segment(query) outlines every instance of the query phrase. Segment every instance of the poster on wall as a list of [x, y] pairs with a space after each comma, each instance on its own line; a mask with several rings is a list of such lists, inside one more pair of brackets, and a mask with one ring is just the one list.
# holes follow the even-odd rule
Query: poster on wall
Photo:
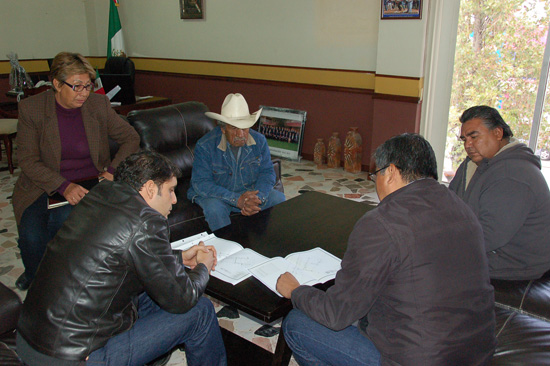
[[421, 19], [422, 6], [423, 0], [381, 0], [381, 19]]
[[180, 11], [181, 19], [204, 19], [204, 0], [180, 0]]
[[274, 107], [260, 106], [262, 110], [258, 126], [258, 131], [264, 135], [270, 148], [271, 155], [292, 160], [301, 160], [301, 155], [302, 143], [305, 126], [306, 116], [306, 112], [292, 109]]

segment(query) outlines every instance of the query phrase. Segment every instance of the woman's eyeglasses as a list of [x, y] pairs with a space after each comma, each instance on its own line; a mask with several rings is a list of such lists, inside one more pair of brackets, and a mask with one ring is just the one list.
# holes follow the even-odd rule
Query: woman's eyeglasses
[[65, 85], [69, 86], [73, 91], [78, 92], [82, 92], [83, 90], [90, 91], [94, 88], [94, 84], [78, 85], [72, 85], [66, 82], [67, 81], [62, 81]]

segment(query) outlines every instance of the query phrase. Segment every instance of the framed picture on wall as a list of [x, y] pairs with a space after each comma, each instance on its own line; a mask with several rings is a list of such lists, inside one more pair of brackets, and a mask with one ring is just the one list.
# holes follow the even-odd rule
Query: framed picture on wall
[[301, 156], [302, 142], [304, 133], [306, 117], [306, 112], [297, 110], [283, 108], [260, 106], [262, 110], [259, 120], [258, 131], [264, 135], [270, 148], [271, 155], [294, 160], [300, 160]]
[[180, 11], [181, 19], [204, 19], [204, 0], [180, 0]]
[[381, 0], [381, 19], [421, 19], [422, 9], [422, 4], [425, 0]]

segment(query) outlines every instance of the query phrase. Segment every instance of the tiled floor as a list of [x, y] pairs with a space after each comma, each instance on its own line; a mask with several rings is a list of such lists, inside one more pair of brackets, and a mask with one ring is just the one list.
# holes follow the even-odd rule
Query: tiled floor
[[[287, 199], [294, 197], [305, 191], [313, 190], [369, 204], [377, 204], [378, 201], [373, 183], [367, 179], [367, 173], [352, 174], [340, 169], [317, 168], [311, 161], [294, 162], [290, 161], [283, 161], [282, 168], [283, 183]], [[19, 291], [14, 284], [19, 275], [23, 272], [23, 268], [17, 244], [17, 230], [10, 200], [14, 184], [21, 169], [17, 169], [12, 176], [6, 171], [0, 171], [0, 282], [15, 290], [23, 300], [26, 293]], [[264, 324], [240, 312], [237, 320], [220, 316], [219, 321], [221, 326], [266, 349], [273, 353], [278, 336], [268, 338], [259, 336], [253, 333]], [[175, 351], [168, 365], [186, 365], [184, 354], [179, 351]], [[214, 302], [217, 311], [222, 309], [224, 305]], [[277, 327], [281, 324], [277, 322], [271, 326]], [[0, 165], [0, 167], [6, 165], [4, 160]], [[291, 365], [296, 363], [291, 359]]]

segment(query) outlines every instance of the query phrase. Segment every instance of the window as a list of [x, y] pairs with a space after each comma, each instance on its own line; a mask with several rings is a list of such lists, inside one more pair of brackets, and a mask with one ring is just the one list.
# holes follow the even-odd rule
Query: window
[[[466, 109], [475, 105], [484, 104], [497, 108], [505, 120], [511, 127], [515, 137], [527, 144], [545, 159], [550, 151], [550, 105], [546, 91], [550, 51], [544, 52], [548, 46], [548, 30], [550, 22], [550, 2], [546, 0], [510, 0], [506, 1], [462, 0], [460, 6], [454, 65], [453, 83], [449, 114], [449, 122], [443, 172], [444, 179], [451, 179], [457, 167], [466, 155], [459, 137], [460, 133], [459, 115]], [[550, 183], [550, 160], [543, 161], [543, 172]]]

